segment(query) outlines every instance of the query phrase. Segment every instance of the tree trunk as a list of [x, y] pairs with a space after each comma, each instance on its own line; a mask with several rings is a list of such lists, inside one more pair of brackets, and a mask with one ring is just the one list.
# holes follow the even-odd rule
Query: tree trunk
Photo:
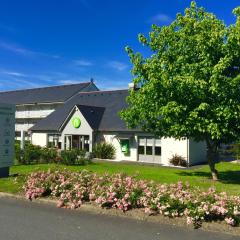
[[207, 158], [209, 166], [211, 171], [212, 177], [213, 180], [216, 181], [218, 180], [218, 172], [215, 167], [215, 165], [218, 161], [219, 160], [218, 145], [216, 142], [213, 142], [209, 140], [206, 140], [207, 144]]

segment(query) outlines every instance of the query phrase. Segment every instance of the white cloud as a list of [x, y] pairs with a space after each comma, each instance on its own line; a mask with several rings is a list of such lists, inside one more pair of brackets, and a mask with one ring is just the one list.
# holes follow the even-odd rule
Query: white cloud
[[115, 79], [114, 77], [104, 76], [94, 76], [96, 77], [96, 81], [94, 81], [98, 88], [102, 90], [110, 90], [123, 89], [127, 89], [128, 87], [128, 83], [131, 82], [131, 78], [129, 77], [120, 78], [115, 76]]
[[89, 80], [87, 79], [67, 79], [63, 80], [58, 80], [57, 83], [61, 85], [76, 84], [78, 84], [82, 82], [86, 82]]
[[161, 13], [159, 14], [158, 14], [154, 16], [151, 18], [150, 18], [149, 22], [152, 23], [169, 23], [173, 21], [173, 19], [168, 15]]
[[76, 60], [74, 61], [75, 65], [79, 66], [84, 67], [92, 66], [93, 64], [91, 61], [82, 59], [78, 59], [80, 60]]
[[24, 55], [32, 54], [32, 52], [26, 49], [18, 47], [18, 46], [8, 43], [4, 42], [1, 41], [0, 43], [0, 47], [6, 50], [8, 50], [12, 52]]
[[1, 82], [1, 87], [0, 89], [3, 91], [10, 90], [23, 89], [34, 88], [41, 87], [45, 86], [38, 81], [38, 82], [34, 82], [31, 80], [25, 80], [14, 78], [16, 79], [11, 79], [7, 80], [3, 79], [0, 80]]
[[2, 41], [0, 41], [0, 48], [7, 50], [16, 54], [19, 54], [25, 56], [39, 56], [48, 57], [56, 59], [60, 58], [62, 57], [58, 55], [54, 55], [42, 52], [34, 51], [21, 47], [15, 44], [9, 43]]
[[119, 71], [122, 71], [128, 68], [128, 65], [122, 62], [116, 61], [109, 61], [107, 65], [112, 68]]
[[1, 71], [0, 73], [6, 75], [16, 77], [25, 77], [28, 75], [19, 72], [11, 71]]

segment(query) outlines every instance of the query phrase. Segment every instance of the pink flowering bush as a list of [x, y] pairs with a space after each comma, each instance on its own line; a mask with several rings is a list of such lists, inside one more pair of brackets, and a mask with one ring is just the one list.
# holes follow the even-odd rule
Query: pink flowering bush
[[203, 221], [223, 221], [232, 226], [237, 226], [240, 222], [240, 196], [228, 196], [225, 192], [219, 193], [211, 188], [205, 192], [201, 191], [197, 188], [192, 188], [187, 184], [183, 184], [180, 182], [176, 184], [158, 184], [151, 182], [136, 179], [135, 177], [130, 177], [123, 174], [107, 175], [98, 175], [87, 171], [75, 172], [76, 173], [65, 170], [61, 171], [35, 172], [29, 175], [23, 188], [27, 198], [31, 200], [40, 197], [51, 196], [58, 200], [57, 206], [74, 209], [80, 207], [84, 201], [97, 204], [102, 207], [119, 209], [123, 211], [127, 211], [131, 209], [140, 208], [149, 214], [159, 214], [173, 218], [180, 217], [185, 217], [188, 224], [192, 224], [196, 227], [200, 226]]

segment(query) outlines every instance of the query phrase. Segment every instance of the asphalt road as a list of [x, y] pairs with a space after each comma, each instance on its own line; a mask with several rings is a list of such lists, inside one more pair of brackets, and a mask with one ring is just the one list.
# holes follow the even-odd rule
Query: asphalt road
[[164, 225], [111, 216], [101, 215], [97, 215], [79, 211], [74, 211], [63, 209], [59, 209], [53, 206], [23, 201], [7, 198], [0, 198], [0, 240], [211, 240], [221, 240], [240, 239], [240, 238], [228, 235], [207, 232], [200, 230], [194, 230], [174, 226]]

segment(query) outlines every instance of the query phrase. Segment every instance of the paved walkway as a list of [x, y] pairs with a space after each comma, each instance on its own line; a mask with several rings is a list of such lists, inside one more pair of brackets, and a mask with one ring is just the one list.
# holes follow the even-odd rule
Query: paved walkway
[[218, 233], [212, 233], [199, 230], [194, 230], [172, 226], [152, 223], [117, 217], [114, 217], [102, 215], [97, 215], [79, 211], [74, 211], [63, 209], [59, 209], [53, 206], [6, 198], [0, 198], [0, 239], [5, 240], [222, 240], [239, 239], [239, 237], [235, 237]]

